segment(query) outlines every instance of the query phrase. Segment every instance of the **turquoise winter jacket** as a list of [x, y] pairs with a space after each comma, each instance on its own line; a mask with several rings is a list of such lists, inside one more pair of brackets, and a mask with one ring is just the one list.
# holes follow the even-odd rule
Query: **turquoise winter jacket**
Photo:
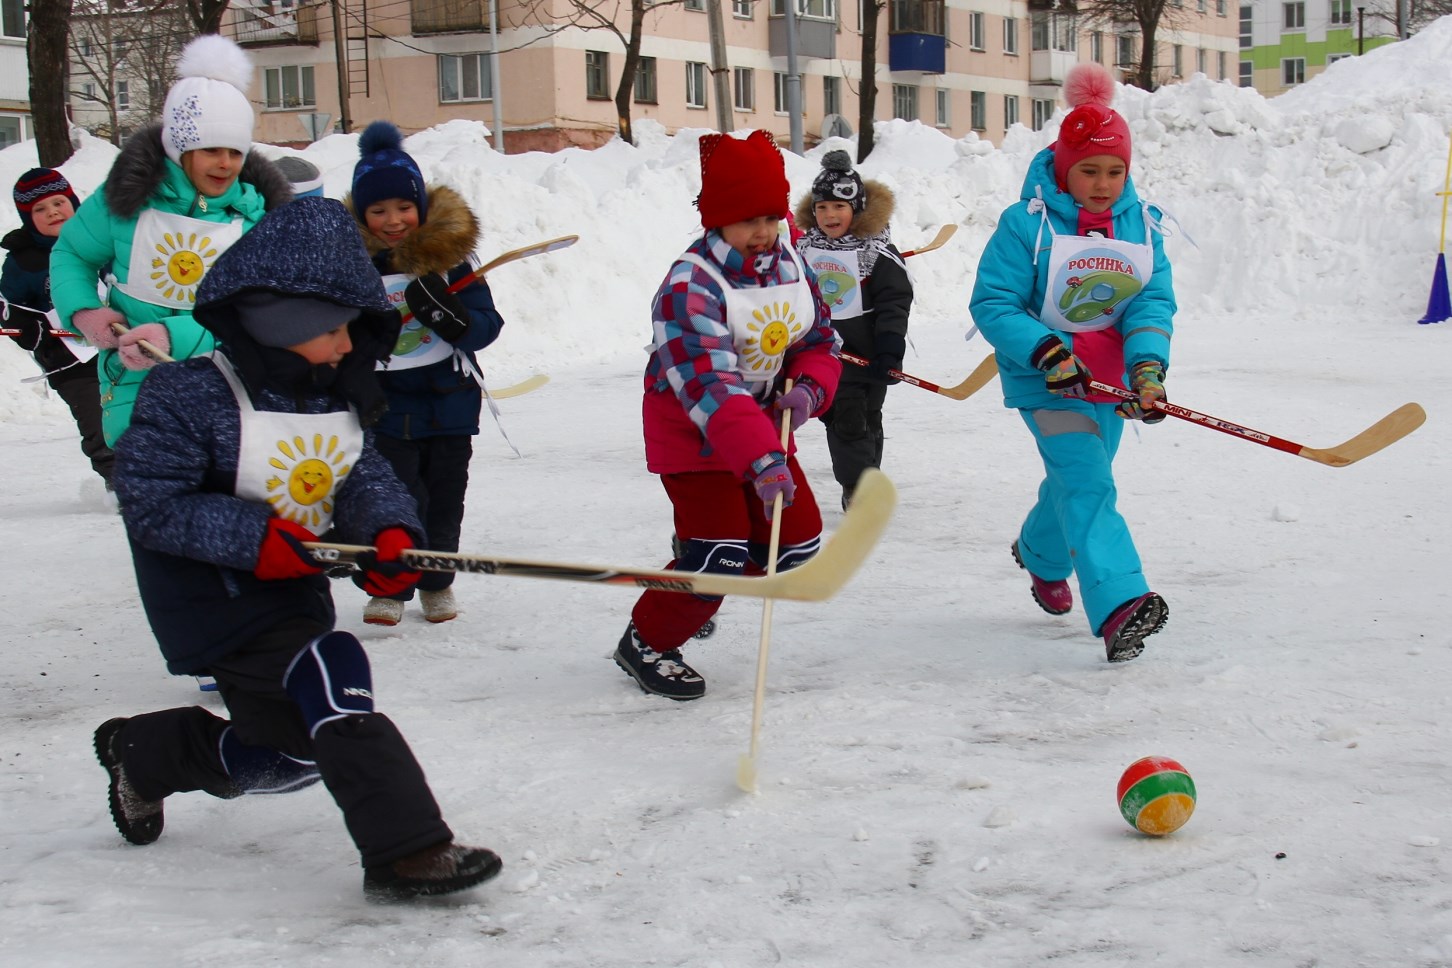
[[[1042, 228], [1042, 215], [1029, 211], [1031, 201], [1042, 196], [1054, 234], [1077, 235], [1079, 206], [1067, 192], [1059, 192], [1054, 178], [1052, 149], [1044, 149], [1034, 158], [1026, 176], [1019, 201], [1005, 210], [979, 262], [970, 307], [974, 322], [995, 350], [1007, 408], [1036, 409], [1059, 399], [1045, 388], [1044, 376], [1029, 363], [1032, 352], [1047, 336], [1057, 336], [1072, 349], [1073, 335], [1040, 322], [1037, 315], [1047, 289], [1052, 235]], [[1153, 272], [1147, 286], [1127, 304], [1117, 326], [1124, 341], [1124, 357], [1128, 368], [1141, 361], [1156, 360], [1168, 370], [1175, 303], [1170, 262], [1164, 252], [1161, 232], [1146, 223], [1143, 206], [1129, 177], [1122, 195], [1112, 208], [1114, 238], [1143, 244], [1150, 237], [1154, 255]], [[1123, 383], [1125, 374], [1094, 374], [1102, 382]], [[1158, 219], [1160, 213], [1151, 207], [1151, 217]]]

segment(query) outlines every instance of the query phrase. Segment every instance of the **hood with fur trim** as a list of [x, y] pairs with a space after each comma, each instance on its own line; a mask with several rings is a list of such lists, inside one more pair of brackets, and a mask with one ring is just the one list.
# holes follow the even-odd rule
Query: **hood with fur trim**
[[[161, 185], [166, 176], [168, 158], [161, 140], [162, 124], [155, 122], [140, 129], [126, 141], [111, 168], [104, 183], [104, 190], [107, 207], [117, 217], [128, 220], [137, 216]], [[262, 196], [266, 210], [271, 210], [289, 201], [293, 195], [290, 183], [272, 163], [256, 152], [248, 152], [238, 181], [253, 185]]]
[[389, 250], [393, 271], [414, 276], [436, 273], [445, 273], [471, 258], [479, 240], [480, 224], [464, 199], [455, 189], [440, 184], [428, 189], [427, 219], [411, 234], [391, 250], [367, 229], [360, 214], [355, 210], [351, 193], [342, 199], [344, 205], [352, 212], [370, 257]]
[[[892, 191], [880, 182], [873, 180], [864, 180], [864, 187], [867, 198], [866, 206], [853, 220], [850, 233], [858, 239], [872, 238], [887, 229], [895, 208], [895, 197]], [[794, 211], [794, 222], [804, 233], [817, 227], [812, 194], [809, 190], [799, 200]]]

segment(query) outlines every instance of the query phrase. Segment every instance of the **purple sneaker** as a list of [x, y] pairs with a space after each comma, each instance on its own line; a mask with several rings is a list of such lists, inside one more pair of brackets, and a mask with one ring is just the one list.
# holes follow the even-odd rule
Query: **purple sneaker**
[[[1038, 577], [1029, 572], [1031, 583], [1031, 595], [1045, 612], [1055, 615], [1065, 614], [1072, 610], [1073, 598], [1068, 584], [1066, 580], [1049, 581]], [[1017, 540], [1010, 548], [1015, 561], [1022, 570], [1027, 570], [1020, 557]]]
[[1160, 630], [1166, 623], [1168, 616], [1168, 605], [1158, 594], [1151, 592], [1123, 604], [1113, 611], [1100, 630], [1105, 642], [1107, 659], [1110, 663], [1127, 661], [1136, 657], [1144, 650], [1144, 639]]

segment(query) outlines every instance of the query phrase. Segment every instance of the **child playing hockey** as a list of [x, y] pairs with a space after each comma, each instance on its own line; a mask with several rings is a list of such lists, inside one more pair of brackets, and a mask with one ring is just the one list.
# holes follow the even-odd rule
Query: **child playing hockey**
[[[669, 569], [739, 575], [748, 563], [765, 568], [774, 499], [784, 499], [777, 566], [784, 570], [806, 561], [820, 546], [821, 514], [791, 445], [781, 447], [780, 422], [786, 410], [793, 430], [831, 405], [841, 368], [830, 315], [803, 263], [778, 232], [789, 188], [780, 151], [765, 131], [754, 131], [745, 140], [715, 133], [700, 139], [702, 186], [697, 202], [705, 232], [673, 265], [653, 300], [653, 340], [644, 379], [644, 432], [648, 470], [658, 474], [672, 504], [679, 550]], [[719, 610], [721, 598], [647, 590], [638, 600], [613, 660], [647, 692], [685, 701], [705, 695], [704, 679], [683, 661], [679, 648]]]
[[95, 752], [110, 776], [110, 810], [121, 835], [132, 844], [152, 844], [162, 833], [165, 797], [198, 789], [221, 798], [296, 790], [321, 779], [339, 807], [362, 860], [366, 896], [393, 901], [466, 889], [497, 874], [501, 862], [490, 850], [456, 845], [408, 744], [388, 717], [376, 711], [368, 657], [354, 635], [336, 629], [328, 580], [302, 544], [332, 526], [343, 540], [372, 544], [378, 550], [364, 564], [364, 588], [381, 595], [396, 593], [419, 579], [397, 561], [423, 534], [410, 497], [364, 431], [385, 407], [373, 368], [394, 346], [399, 322], [341, 203], [306, 197], [272, 213], [217, 260], [199, 291], [195, 318], [219, 340], [218, 352], [153, 370], [137, 397], [131, 427], [118, 443], [116, 478], [144, 608], [171, 672], [214, 675], [231, 721], [194, 706], [107, 720], [95, 732]]
[[[427, 187], [415, 160], [402, 150], [402, 134], [390, 122], [371, 123], [361, 135], [349, 202], [371, 257], [393, 301], [411, 313], [392, 358], [379, 376], [390, 406], [378, 429], [377, 446], [418, 502], [430, 550], [458, 551], [474, 434], [478, 433], [482, 400], [481, 381], [474, 353], [493, 343], [504, 325], [486, 281], [477, 277], [454, 293], [448, 289], [479, 267], [473, 256], [480, 224], [461, 195], [446, 186]], [[451, 573], [427, 573], [418, 585], [425, 619], [436, 624], [457, 617]], [[364, 620], [370, 624], [397, 625], [412, 594], [411, 589], [394, 596], [373, 596], [365, 607]]]
[[841, 486], [844, 511], [864, 469], [881, 467], [884, 443], [882, 414], [888, 386], [897, 382], [888, 372], [902, 367], [913, 288], [899, 251], [890, 241], [888, 227], [894, 208], [894, 195], [883, 183], [862, 180], [845, 151], [832, 151], [823, 156], [822, 168], [809, 193], [796, 204], [795, 221], [805, 233], [796, 245], [815, 275], [818, 287], [831, 309], [833, 323], [846, 351], [870, 361], [869, 368], [846, 365], [832, 406], [823, 417], [834, 476]]
[[[1058, 141], [1033, 159], [1018, 203], [1005, 211], [981, 258], [971, 302], [973, 320], [995, 349], [1007, 407], [1018, 409], [1033, 436], [1047, 474], [1011, 551], [1029, 575], [1033, 597], [1050, 614], [1067, 614], [1073, 601], [1066, 578], [1075, 574], [1091, 631], [1102, 637], [1110, 663], [1134, 659], [1167, 619], [1167, 603], [1148, 587], [1128, 525], [1117, 509], [1112, 465], [1126, 418], [1152, 423], [1164, 418], [1152, 405], [1163, 399], [1176, 303], [1156, 212], [1139, 199], [1129, 176], [1132, 138], [1125, 119], [1109, 107], [1115, 83], [1103, 66], [1085, 63], [1070, 70], [1063, 90], [1072, 109], [1060, 127]], [[1123, 403], [1089, 389], [1090, 379], [1128, 386], [1139, 398]]]
[[8, 305], [3, 326], [20, 332], [11, 338], [30, 353], [44, 372], [48, 385], [66, 402], [81, 435], [81, 448], [110, 494], [113, 455], [102, 434], [98, 376], [94, 362], [95, 350], [78, 341], [68, 341], [51, 335], [53, 318], [49, 268], [51, 251], [64, 225], [74, 214], [80, 203], [66, 178], [59, 172], [45, 167], [27, 170], [15, 184], [12, 196], [23, 225], [7, 234], [0, 243], [8, 251], [0, 273], [0, 294]]
[[[291, 198], [287, 181], [267, 160], [251, 151], [254, 114], [246, 93], [252, 74], [251, 60], [236, 44], [215, 34], [189, 42], [177, 63], [179, 78], [168, 92], [160, 123], [148, 125], [129, 137], [101, 188], [88, 198], [62, 232], [51, 257], [52, 295], [62, 324], [98, 348], [103, 434], [112, 447], [126, 428], [137, 390], [157, 358], [142, 348], [143, 341], [177, 360], [207, 353], [213, 348], [212, 337], [190, 315], [199, 285], [217, 256], [272, 209]], [[105, 305], [97, 292], [102, 273], [115, 274]]]

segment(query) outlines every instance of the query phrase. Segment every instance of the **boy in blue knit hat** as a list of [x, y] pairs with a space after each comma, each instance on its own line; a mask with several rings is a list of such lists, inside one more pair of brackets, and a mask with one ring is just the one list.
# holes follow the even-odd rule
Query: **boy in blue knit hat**
[[398, 560], [423, 534], [412, 500], [372, 443], [368, 429], [385, 407], [372, 367], [394, 347], [399, 322], [339, 202], [305, 197], [270, 214], [218, 259], [200, 287], [195, 317], [218, 340], [218, 353], [157, 368], [141, 386], [130, 427], [118, 444], [116, 479], [144, 608], [170, 672], [213, 676], [231, 717], [226, 721], [197, 706], [108, 720], [95, 731], [95, 753], [108, 772], [111, 815], [125, 840], [148, 845], [162, 834], [164, 799], [175, 793], [200, 790], [221, 798], [288, 792], [322, 781], [337, 804], [363, 861], [365, 896], [380, 901], [465, 890], [497, 874], [501, 861], [491, 850], [456, 845], [413, 754], [391, 719], [375, 710], [369, 660], [356, 636], [337, 629], [328, 580], [303, 544], [331, 528], [343, 540], [377, 548], [364, 562], [363, 586], [375, 594], [397, 594], [420, 578]]

